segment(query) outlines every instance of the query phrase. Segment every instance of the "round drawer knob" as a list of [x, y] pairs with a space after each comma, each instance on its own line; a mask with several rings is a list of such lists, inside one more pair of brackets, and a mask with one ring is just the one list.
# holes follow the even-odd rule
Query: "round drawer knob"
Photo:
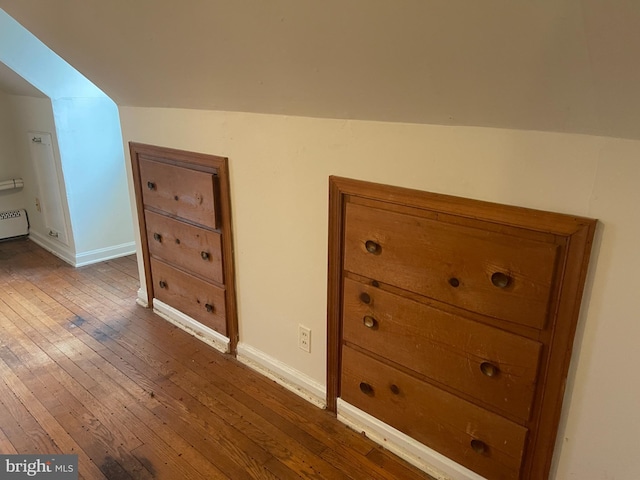
[[154, 240], [158, 242], [160, 242], [162, 241], [162, 237], [161, 234], [157, 233], [154, 233], [153, 236]]
[[498, 367], [491, 363], [487, 362], [483, 362], [480, 366], [480, 370], [484, 375], [489, 377], [493, 377], [498, 375], [499, 371]]
[[472, 439], [470, 443], [471, 448], [477, 453], [479, 454], [483, 454], [487, 452], [488, 448], [488, 447], [485, 442], [481, 441], [482, 440]]
[[453, 277], [449, 279], [448, 282], [452, 287], [457, 288], [460, 284], [459, 278]]
[[364, 326], [370, 329], [376, 329], [378, 325], [378, 324], [377, 320], [373, 317], [368, 315], [363, 317], [363, 322]]
[[394, 384], [392, 384], [391, 386], [390, 384], [390, 389], [393, 394], [396, 395], [400, 394], [400, 390], [398, 386]]
[[366, 304], [370, 304], [371, 302], [371, 298], [369, 294], [365, 292], [362, 292], [359, 297], [362, 302]]
[[167, 284], [164, 280], [160, 280], [159, 283], [160, 288], [164, 289], [167, 288], [168, 285]]
[[381, 252], [381, 246], [377, 243], [371, 240], [369, 240], [365, 242], [365, 247], [368, 252], [374, 254], [380, 254]]
[[204, 260], [208, 260], [210, 258], [210, 254], [208, 252], [204, 251], [202, 251], [201, 254], [201, 258]]
[[149, 181], [148, 183], [147, 181], [147, 186], [149, 190], [155, 190], [156, 188], [156, 184], [153, 182]]
[[506, 288], [511, 283], [511, 279], [507, 274], [500, 272], [495, 272], [491, 277], [491, 281], [493, 285], [499, 288]]
[[213, 305], [207, 303], [206, 305], [205, 303], [205, 308], [208, 313], [212, 313], [214, 309]]
[[361, 382], [359, 386], [360, 390], [365, 394], [373, 397], [374, 391], [373, 387], [369, 384], [365, 382]]

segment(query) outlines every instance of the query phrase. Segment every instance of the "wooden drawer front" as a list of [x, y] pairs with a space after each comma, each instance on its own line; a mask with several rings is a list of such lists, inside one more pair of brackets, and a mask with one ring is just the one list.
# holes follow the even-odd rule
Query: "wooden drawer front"
[[178, 221], [166, 216], [146, 211], [145, 216], [149, 250], [151, 255], [167, 261], [207, 279], [221, 284], [224, 283], [221, 254], [221, 234]]
[[[554, 245], [532, 240], [348, 203], [346, 207], [346, 227], [344, 269], [472, 311], [537, 328], [544, 328], [548, 310], [558, 248]], [[508, 282], [506, 286], [495, 286], [494, 282], [500, 285], [504, 281]], [[500, 273], [509, 276], [500, 278]]]
[[344, 283], [343, 336], [345, 340], [474, 397], [527, 421], [529, 417], [537, 374], [541, 345], [537, 342], [487, 326], [381, 290], [346, 278]]
[[139, 163], [140, 169], [141, 184], [144, 205], [153, 207], [196, 223], [214, 228], [217, 227], [214, 174], [189, 169], [150, 160], [141, 159]]
[[172, 267], [156, 259], [150, 259], [154, 290], [154, 297], [191, 317], [201, 323], [226, 336], [225, 303], [225, 290]]
[[483, 476], [495, 480], [518, 478], [527, 433], [527, 429], [426, 383], [420, 381], [349, 347], [343, 347], [341, 396], [343, 400], [368, 413]]

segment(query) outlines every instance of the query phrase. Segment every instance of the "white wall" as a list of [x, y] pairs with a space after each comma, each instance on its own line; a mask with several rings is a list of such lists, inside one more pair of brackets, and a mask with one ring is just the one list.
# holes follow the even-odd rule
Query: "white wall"
[[[585, 296], [553, 470], [557, 480], [625, 479], [640, 478], [640, 457], [634, 453], [640, 433], [640, 383], [634, 367], [640, 364], [638, 302], [640, 259], [636, 249], [640, 242], [640, 223], [637, 212], [640, 201], [640, 142], [609, 138], [524, 131], [334, 120], [222, 112], [120, 107], [124, 140], [229, 156], [235, 242], [240, 340], [320, 382], [325, 383], [325, 353], [328, 175], [336, 175], [509, 204], [593, 217], [600, 219]], [[297, 326], [300, 322], [312, 329], [312, 350], [309, 355], [296, 347]]]
[[[0, 91], [0, 182], [14, 178], [20, 178], [22, 175], [21, 170], [21, 163], [17, 154], [18, 147], [16, 138], [14, 134], [14, 128], [12, 116], [10, 114], [10, 97]], [[23, 189], [13, 190], [0, 191], [0, 212], [21, 208], [25, 208], [25, 198]]]
[[117, 107], [107, 96], [95, 98], [61, 98], [52, 100], [56, 129], [60, 150], [70, 216], [75, 239], [77, 263], [97, 252], [105, 251], [106, 256], [126, 254], [133, 252], [133, 222], [130, 211], [125, 162]]

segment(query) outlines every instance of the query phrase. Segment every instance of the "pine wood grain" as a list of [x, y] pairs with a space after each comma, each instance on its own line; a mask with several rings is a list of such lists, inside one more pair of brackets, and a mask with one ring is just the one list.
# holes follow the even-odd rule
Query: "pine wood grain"
[[74, 269], [27, 240], [0, 243], [0, 448], [3, 453], [78, 453], [81, 479], [297, 479], [431, 479], [338, 421], [330, 413], [317, 408], [187, 334], [135, 303], [138, 285], [136, 257], [128, 257]]

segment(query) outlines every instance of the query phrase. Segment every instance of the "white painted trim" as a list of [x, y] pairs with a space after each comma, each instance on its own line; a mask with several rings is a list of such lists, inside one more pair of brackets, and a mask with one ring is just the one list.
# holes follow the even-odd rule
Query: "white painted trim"
[[29, 239], [43, 248], [72, 266], [75, 266], [75, 256], [68, 247], [43, 235], [38, 232], [31, 230], [29, 233]]
[[200, 323], [194, 319], [157, 299], [153, 298], [153, 311], [161, 317], [214, 348], [224, 353], [230, 352], [230, 339], [224, 336], [212, 329]]
[[390, 426], [338, 398], [337, 409], [337, 418], [358, 432], [364, 432], [370, 438], [395, 454], [439, 480], [486, 480], [485, 478], [473, 472]]
[[312, 378], [267, 354], [249, 345], [240, 342], [237, 347], [237, 359], [242, 363], [246, 365], [317, 406], [321, 408], [326, 408], [326, 387]]
[[75, 266], [79, 267], [105, 261], [136, 253], [136, 247], [135, 242], [129, 242], [127, 243], [94, 250], [78, 254], [75, 257]]
[[145, 289], [141, 287], [138, 289], [136, 303], [141, 306], [145, 308], [149, 308], [149, 304], [146, 289]]
[[29, 239], [35, 243], [74, 267], [79, 267], [104, 261], [136, 253], [136, 247], [135, 242], [131, 242], [119, 245], [94, 250], [78, 254], [73, 253], [70, 249], [62, 244], [47, 237], [33, 230], [29, 232]]

